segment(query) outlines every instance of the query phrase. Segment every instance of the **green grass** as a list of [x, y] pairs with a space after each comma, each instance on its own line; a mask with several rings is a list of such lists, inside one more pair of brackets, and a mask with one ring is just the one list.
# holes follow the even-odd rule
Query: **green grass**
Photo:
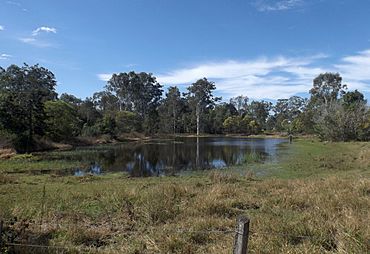
[[[322, 143], [312, 140], [300, 140], [281, 149], [282, 161], [259, 164], [249, 164], [228, 170], [217, 170], [176, 177], [130, 178], [127, 174], [119, 173], [96, 176], [89, 175], [82, 177], [48, 175], [0, 174], [0, 217], [9, 220], [17, 216], [17, 222], [13, 226], [7, 225], [7, 230], [25, 242], [70, 247], [68, 252], [115, 253], [231, 253], [234, 234], [220, 232], [234, 230], [236, 216], [243, 213], [251, 218], [250, 253], [370, 253], [370, 155], [370, 145], [366, 143]], [[265, 173], [260, 176], [255, 175], [262, 169]]]
[[340, 142], [334, 143], [320, 142], [314, 139], [299, 139], [291, 144], [284, 143], [279, 151], [279, 159], [273, 162], [262, 164], [255, 164], [251, 166], [255, 172], [262, 171], [266, 172], [265, 177], [274, 177], [290, 179], [294, 178], [321, 177], [335, 174], [336, 175], [351, 173], [358, 173], [366, 175], [366, 177], [370, 177], [370, 142]]
[[0, 172], [9, 173], [23, 173], [31, 171], [62, 171], [72, 169], [70, 170], [75, 169], [81, 167], [82, 163], [78, 162], [69, 161], [63, 160], [49, 160], [51, 161], [46, 160], [44, 161], [30, 162], [26, 160], [20, 160], [18, 161], [4, 161], [6, 162], [1, 161], [0, 164]]
[[85, 147], [67, 151], [57, 151], [47, 152], [28, 154], [24, 154], [16, 155], [9, 159], [0, 160], [0, 172], [7, 173], [19, 173], [36, 172], [52, 172], [61, 171], [59, 172], [67, 171], [78, 168], [85, 168], [90, 165], [88, 165], [83, 161], [79, 158], [86, 156], [94, 157], [93, 156], [100, 152], [112, 149], [113, 145], [99, 145], [97, 146]]

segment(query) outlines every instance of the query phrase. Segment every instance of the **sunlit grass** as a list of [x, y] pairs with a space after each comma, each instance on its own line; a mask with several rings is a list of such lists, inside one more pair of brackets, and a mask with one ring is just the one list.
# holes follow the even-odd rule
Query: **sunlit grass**
[[[15, 217], [25, 220], [29, 225], [24, 234], [42, 234], [49, 244], [112, 253], [231, 253], [234, 233], [222, 233], [222, 231], [234, 231], [236, 215], [245, 214], [251, 218], [251, 234], [249, 244], [251, 253], [368, 253], [370, 249], [370, 196], [369, 157], [366, 157], [370, 145], [366, 143], [321, 143], [314, 141], [299, 141], [285, 148], [282, 161], [262, 164], [257, 166], [249, 165], [233, 170], [217, 170], [179, 177], [130, 178], [127, 174], [120, 173], [97, 176], [88, 175], [83, 177], [48, 175], [31, 176], [24, 174], [0, 175], [0, 216], [8, 220]], [[254, 173], [258, 166], [277, 170], [260, 177]], [[13, 230], [22, 230], [21, 222], [17, 222]], [[45, 200], [43, 201], [43, 189], [45, 185]]]

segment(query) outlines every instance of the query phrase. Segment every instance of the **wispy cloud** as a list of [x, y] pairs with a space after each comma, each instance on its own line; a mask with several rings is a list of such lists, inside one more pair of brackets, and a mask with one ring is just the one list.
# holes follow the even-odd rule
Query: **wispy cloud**
[[7, 4], [16, 6], [21, 7], [21, 3], [20, 2], [12, 1], [6, 1]]
[[11, 55], [3, 53], [4, 54], [0, 54], [0, 60], [7, 60], [12, 57]]
[[50, 47], [54, 46], [53, 44], [45, 41], [38, 38], [41, 34], [42, 33], [47, 33], [45, 34], [51, 33], [55, 34], [57, 33], [57, 29], [53, 27], [43, 26], [41, 26], [32, 31], [31, 35], [32, 36], [19, 38], [19, 40], [23, 42], [34, 46], [41, 47]]
[[40, 34], [41, 32], [52, 33], [56, 34], [57, 32], [56, 28], [52, 27], [42, 26], [43, 27], [39, 27], [32, 32], [32, 36], [36, 36]]
[[253, 3], [257, 9], [258, 10], [262, 12], [275, 11], [282, 11], [300, 7], [305, 2], [302, 0], [257, 0]]
[[[199, 79], [205, 77], [216, 83], [217, 90], [222, 94], [224, 99], [240, 95], [242, 94], [254, 99], [272, 99], [287, 98], [291, 96], [303, 93], [308, 93], [312, 86], [312, 80], [321, 73], [330, 72], [339, 72], [350, 89], [358, 89], [365, 92], [370, 92], [370, 49], [352, 55], [343, 57], [331, 64], [327, 64], [329, 56], [324, 54], [319, 54], [311, 56], [295, 57], [280, 56], [276, 57], [262, 57], [242, 61], [228, 60], [216, 62], [209, 62], [173, 70], [156, 76], [158, 81], [164, 86], [175, 85], [184, 88]], [[97, 75], [100, 80], [107, 81], [111, 78], [112, 73], [102, 73]]]
[[43, 48], [54, 47], [55, 45], [51, 43], [41, 40], [31, 37], [25, 37], [23, 38], [19, 38], [20, 41], [27, 44], [41, 48]]
[[340, 63], [335, 65], [335, 67], [342, 75], [345, 81], [354, 89], [360, 89], [364, 91], [370, 92], [370, 49], [363, 51], [359, 52], [351, 56], [347, 56], [342, 58]]
[[310, 88], [314, 77], [325, 70], [319, 67], [315, 67], [313, 64], [320, 59], [328, 57], [322, 54], [309, 57], [291, 58], [282, 56], [273, 58], [264, 57], [252, 60], [244, 61], [228, 61], [207, 63], [192, 67], [175, 70], [159, 76], [158, 81], [163, 84], [168, 85], [187, 85], [203, 77], [207, 77], [211, 80], [216, 82], [217, 88], [227, 97], [233, 97], [241, 94], [245, 94], [252, 98], [259, 99], [276, 99], [284, 97], [288, 97], [303, 92], [307, 92]]
[[0, 25], [0, 31], [1, 31], [5, 30], [4, 26]]
[[[97, 74], [98, 79], [102, 81], [106, 81], [105, 82], [110, 80], [113, 74], [114, 73], [99, 73], [101, 74]], [[139, 65], [134, 63], [131, 63], [127, 64], [123, 65], [123, 66], [125, 69], [130, 68], [136, 67]]]
[[109, 81], [113, 74], [114, 73], [103, 73], [101, 74], [97, 74], [98, 79], [102, 81]]
[[25, 11], [29, 11], [25, 8], [24, 8], [20, 2], [12, 1], [6, 1], [6, 4], [15, 6], [16, 7], [21, 10], [27, 12]]

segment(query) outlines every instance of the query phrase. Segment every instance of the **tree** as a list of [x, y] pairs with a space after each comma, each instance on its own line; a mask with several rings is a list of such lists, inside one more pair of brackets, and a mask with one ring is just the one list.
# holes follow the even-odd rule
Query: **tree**
[[205, 78], [200, 79], [187, 88], [189, 92], [187, 94], [190, 105], [195, 109], [197, 134], [199, 137], [200, 131], [201, 119], [204, 112], [214, 106], [215, 102], [219, 100], [219, 98], [215, 98], [212, 93], [216, 88], [214, 83], [209, 81]]
[[[293, 96], [288, 99], [278, 99], [276, 105], [271, 109], [274, 111], [275, 125], [276, 130], [281, 131], [285, 129], [286, 130], [287, 123], [292, 124], [290, 123], [296, 122], [298, 125], [298, 120], [296, 121], [295, 120], [304, 112], [306, 108], [307, 100], [301, 97], [297, 96]], [[288, 130], [299, 130], [296, 128], [291, 128]]]
[[45, 68], [38, 65], [30, 66], [26, 64], [21, 67], [14, 65], [9, 66], [6, 70], [2, 70], [0, 76], [0, 116], [1, 125], [11, 132], [17, 135], [17, 140], [18, 148], [23, 151], [29, 152], [32, 148], [34, 140], [33, 139], [34, 134], [44, 135], [45, 126], [45, 120], [44, 103], [49, 100], [55, 100], [57, 95], [55, 91], [56, 82], [54, 74]]
[[78, 117], [77, 111], [75, 107], [74, 107], [68, 103], [61, 100], [56, 101], [48, 101], [45, 103], [46, 123], [46, 135], [50, 138], [55, 141], [60, 141], [67, 140], [80, 134], [81, 129], [80, 127], [81, 121]]
[[229, 117], [238, 115], [238, 113], [236, 109], [233, 104], [229, 103], [221, 103], [216, 105], [212, 111], [208, 114], [207, 127], [207, 132], [210, 133], [215, 133], [220, 134], [224, 132], [224, 128], [223, 124], [225, 120]]
[[239, 115], [235, 115], [237, 116], [231, 116], [225, 119], [223, 126], [227, 132], [232, 133], [237, 133], [250, 134], [250, 130], [249, 126], [250, 122], [248, 121], [251, 120], [247, 117], [243, 117]]
[[256, 126], [258, 126], [263, 129], [266, 129], [266, 121], [269, 115], [269, 113], [272, 107], [272, 103], [271, 102], [261, 101], [252, 101], [252, 102], [248, 107], [248, 112], [247, 114], [249, 117], [254, 119], [256, 123]]
[[241, 95], [230, 99], [230, 103], [234, 106], [239, 114], [240, 115], [242, 115], [246, 113], [248, 106], [249, 97]]
[[178, 123], [180, 119], [184, 106], [184, 102], [181, 96], [179, 89], [176, 87], [170, 87], [169, 86], [168, 91], [166, 94], [166, 98], [163, 100], [159, 110], [159, 115], [162, 127], [165, 132], [172, 132], [175, 134], [177, 129]]
[[135, 131], [140, 131], [141, 126], [139, 117], [136, 113], [128, 111], [120, 111], [115, 113], [115, 120], [117, 127], [118, 131], [122, 133], [127, 133]]
[[159, 101], [162, 94], [161, 85], [157, 82], [155, 77], [150, 73], [141, 72], [141, 73], [130, 72], [126, 73], [113, 74], [106, 87], [109, 92], [111, 92], [118, 98], [120, 106], [120, 110], [124, 109], [130, 111], [135, 111], [144, 117], [147, 107], [153, 105], [157, 106]]
[[111, 136], [111, 137], [115, 136], [116, 132], [116, 122], [114, 117], [110, 115], [104, 115], [102, 119], [98, 122], [98, 124], [100, 128], [100, 133], [103, 134], [107, 134]]
[[78, 113], [79, 117], [83, 122], [85, 126], [93, 126], [97, 121], [97, 120], [101, 118], [102, 116], [96, 108], [95, 106], [92, 98], [86, 98], [85, 100], [81, 102], [81, 103], [78, 107]]
[[339, 96], [344, 94], [347, 87], [346, 85], [342, 84], [342, 78], [339, 73], [324, 73], [316, 77], [313, 82], [313, 87], [310, 91], [311, 97], [311, 103], [315, 105], [322, 105], [322, 104], [326, 106], [331, 103], [337, 100]]
[[353, 91], [351, 91], [344, 94], [342, 99], [345, 106], [345, 107], [350, 108], [356, 107], [359, 104], [366, 104], [367, 102], [365, 99], [363, 94], [357, 90]]
[[103, 91], [101, 92], [97, 92], [93, 94], [93, 100], [94, 106], [98, 109], [103, 112], [111, 112], [119, 110], [119, 102], [118, 98], [111, 93], [107, 91]]
[[162, 94], [162, 86], [157, 82], [155, 77], [150, 73], [141, 72], [141, 73], [130, 72], [128, 73], [113, 74], [106, 87], [106, 89], [118, 98], [119, 110], [131, 111], [137, 113], [142, 119], [142, 121], [146, 127], [146, 131], [153, 132], [156, 127], [156, 121], [153, 121], [153, 113], [155, 116]]
[[76, 107], [80, 105], [82, 102], [82, 100], [81, 99], [76, 97], [73, 95], [65, 93], [64, 93], [60, 95], [60, 100], [70, 104], [71, 105], [76, 106]]

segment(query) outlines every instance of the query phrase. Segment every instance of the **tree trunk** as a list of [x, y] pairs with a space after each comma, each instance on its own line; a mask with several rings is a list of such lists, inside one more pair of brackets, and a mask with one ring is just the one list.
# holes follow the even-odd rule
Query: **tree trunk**
[[175, 136], [176, 130], [176, 117], [175, 106], [173, 109], [173, 133]]
[[30, 151], [30, 145], [32, 144], [33, 136], [33, 118], [32, 120], [33, 116], [32, 107], [33, 106], [29, 105], [29, 128], [28, 139], [27, 143], [26, 152], [29, 153]]
[[197, 126], [197, 136], [201, 135], [200, 134], [200, 109], [199, 104], [196, 109]]
[[196, 151], [196, 168], [198, 169], [200, 163], [199, 159], [200, 161], [199, 154], [200, 156], [199, 152], [200, 154], [199, 143], [199, 137], [197, 137], [197, 142], [196, 146], [197, 144]]

